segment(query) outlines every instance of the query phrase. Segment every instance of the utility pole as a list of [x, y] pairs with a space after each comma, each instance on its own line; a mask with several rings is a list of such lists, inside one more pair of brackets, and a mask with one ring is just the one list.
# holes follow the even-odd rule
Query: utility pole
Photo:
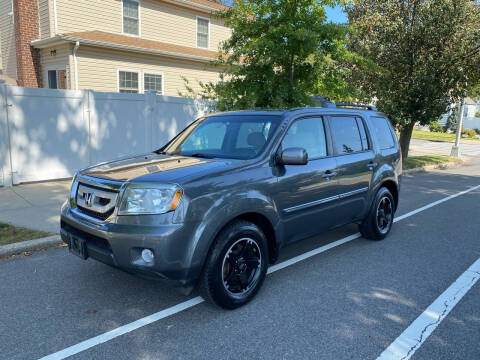
[[460, 111], [459, 120], [457, 126], [456, 138], [455, 143], [451, 150], [451, 157], [455, 157], [459, 158], [461, 155], [460, 146], [460, 142], [463, 123], [464, 105], [464, 99], [463, 97], [460, 106]]

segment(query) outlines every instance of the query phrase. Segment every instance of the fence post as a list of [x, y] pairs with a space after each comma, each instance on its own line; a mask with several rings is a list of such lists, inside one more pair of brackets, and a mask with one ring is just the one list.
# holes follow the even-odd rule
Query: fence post
[[92, 113], [91, 104], [91, 96], [92, 90], [88, 89], [84, 90], [82, 90], [86, 96], [86, 107], [87, 107], [86, 111], [87, 115], [88, 143], [87, 150], [88, 148], [87, 157], [88, 155], [87, 164], [89, 166], [93, 165], [92, 164], [92, 140], [91, 119], [91, 111]]
[[4, 179], [4, 186], [13, 186], [15, 182], [14, 175], [12, 158], [11, 143], [10, 121], [9, 116], [9, 107], [13, 106], [8, 102], [8, 89], [6, 84], [4, 82], [3, 87], [4, 97], [3, 106], [5, 113], [6, 124], [6, 129], [8, 153], [8, 164], [9, 172], [10, 176]]
[[145, 93], [145, 107], [144, 111], [145, 123], [145, 151], [148, 152], [152, 151], [153, 143], [153, 131], [154, 115], [156, 107], [156, 91], [150, 90]]

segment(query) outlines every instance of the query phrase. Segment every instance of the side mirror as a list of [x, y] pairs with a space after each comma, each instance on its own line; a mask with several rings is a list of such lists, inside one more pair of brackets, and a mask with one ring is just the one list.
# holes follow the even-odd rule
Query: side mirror
[[288, 148], [284, 150], [283, 150], [281, 155], [280, 162], [283, 165], [306, 165], [308, 162], [308, 155], [306, 150], [302, 148]]

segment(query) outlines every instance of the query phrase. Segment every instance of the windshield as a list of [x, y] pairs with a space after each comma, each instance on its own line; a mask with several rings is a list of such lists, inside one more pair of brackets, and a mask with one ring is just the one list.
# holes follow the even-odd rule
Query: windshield
[[261, 153], [273, 135], [280, 121], [280, 117], [273, 115], [244, 115], [240, 116], [214, 116], [198, 120], [187, 128], [162, 150], [164, 154], [191, 156], [196, 157], [215, 158], [250, 159], [255, 157]]

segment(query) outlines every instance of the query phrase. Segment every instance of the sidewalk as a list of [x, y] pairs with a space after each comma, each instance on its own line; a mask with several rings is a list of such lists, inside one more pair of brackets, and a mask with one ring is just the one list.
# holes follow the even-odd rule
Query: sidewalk
[[59, 221], [60, 207], [66, 199], [68, 194], [71, 181], [57, 181], [32, 184], [26, 184], [14, 187], [0, 188], [0, 222], [8, 223], [12, 225], [43, 231], [54, 233], [59, 233]]

